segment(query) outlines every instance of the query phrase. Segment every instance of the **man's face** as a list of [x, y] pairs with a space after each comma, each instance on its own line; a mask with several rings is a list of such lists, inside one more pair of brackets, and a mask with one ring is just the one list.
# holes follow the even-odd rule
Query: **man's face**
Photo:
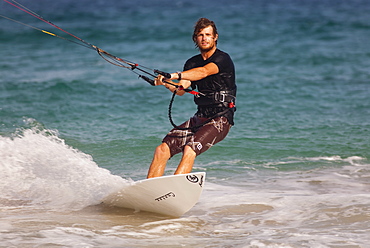
[[209, 51], [213, 49], [216, 45], [216, 40], [217, 42], [218, 35], [214, 36], [212, 26], [208, 26], [200, 31], [197, 35], [196, 38], [196, 43], [201, 51]]

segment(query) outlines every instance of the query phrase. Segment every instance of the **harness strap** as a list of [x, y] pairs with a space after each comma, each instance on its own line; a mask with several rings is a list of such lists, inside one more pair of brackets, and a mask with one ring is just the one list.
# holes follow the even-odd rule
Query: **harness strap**
[[197, 105], [201, 106], [210, 105], [214, 105], [226, 103], [235, 102], [235, 91], [228, 91], [224, 90], [226, 91], [220, 91], [208, 93], [204, 93], [202, 96], [196, 97], [195, 96], [194, 101]]
[[206, 94], [206, 97], [211, 98], [217, 102], [223, 103], [224, 102], [233, 102], [235, 101], [235, 97], [234, 94], [231, 93], [231, 91], [221, 91], [217, 92]]

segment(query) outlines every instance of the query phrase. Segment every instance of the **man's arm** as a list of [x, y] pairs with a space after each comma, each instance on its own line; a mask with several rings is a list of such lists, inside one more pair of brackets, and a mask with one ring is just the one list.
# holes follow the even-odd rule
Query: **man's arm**
[[[171, 80], [178, 80], [179, 78], [179, 73], [172, 73], [170, 79], [167, 79], [160, 75], [155, 79], [155, 84], [156, 86], [161, 85], [163, 85], [173, 93], [176, 89], [177, 91], [177, 95], [182, 95], [186, 92], [182, 90], [178, 90], [178, 89], [175, 85], [181, 86], [186, 89], [187, 88], [191, 86], [191, 81], [197, 81], [202, 79], [211, 75], [217, 74], [219, 72], [219, 68], [218, 67], [215, 63], [211, 62], [202, 67], [199, 67], [188, 70], [181, 72], [181, 80], [177, 83], [176, 83]], [[171, 83], [171, 84], [164, 82], [167, 81]]]
[[[195, 68], [185, 71], [181, 72], [181, 79], [186, 80], [193, 81], [197, 81], [202, 79], [211, 75], [217, 74], [219, 72], [219, 68], [218, 67], [215, 63], [211, 62], [202, 67], [199, 67]], [[171, 79], [179, 79], [179, 77], [178, 73], [172, 73], [171, 75]]]

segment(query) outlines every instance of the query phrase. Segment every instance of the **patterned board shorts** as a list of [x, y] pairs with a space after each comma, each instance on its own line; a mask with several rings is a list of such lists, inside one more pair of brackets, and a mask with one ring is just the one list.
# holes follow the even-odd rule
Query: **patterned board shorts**
[[[222, 116], [211, 120], [211, 121], [200, 127], [195, 130], [180, 130], [175, 128], [170, 131], [162, 141], [168, 145], [171, 153], [171, 157], [183, 151], [186, 145], [190, 146], [195, 152], [197, 156], [206, 151], [215, 144], [223, 140], [227, 135], [232, 125], [228, 121], [226, 117]], [[209, 119], [195, 116], [186, 121], [178, 127], [185, 128], [197, 126]]]

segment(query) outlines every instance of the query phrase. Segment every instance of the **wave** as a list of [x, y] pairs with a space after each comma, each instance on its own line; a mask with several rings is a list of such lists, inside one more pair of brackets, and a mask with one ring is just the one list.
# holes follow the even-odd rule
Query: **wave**
[[29, 206], [54, 209], [77, 210], [85, 207], [91, 205], [99, 204], [104, 197], [123, 187], [128, 185], [130, 182], [118, 176], [113, 175], [107, 170], [98, 166], [93, 160], [91, 156], [73, 148], [65, 144], [64, 140], [58, 137], [57, 131], [45, 129], [38, 127], [34, 127], [27, 129], [19, 130], [10, 137], [6, 137], [0, 136], [0, 206], [7, 207]]

